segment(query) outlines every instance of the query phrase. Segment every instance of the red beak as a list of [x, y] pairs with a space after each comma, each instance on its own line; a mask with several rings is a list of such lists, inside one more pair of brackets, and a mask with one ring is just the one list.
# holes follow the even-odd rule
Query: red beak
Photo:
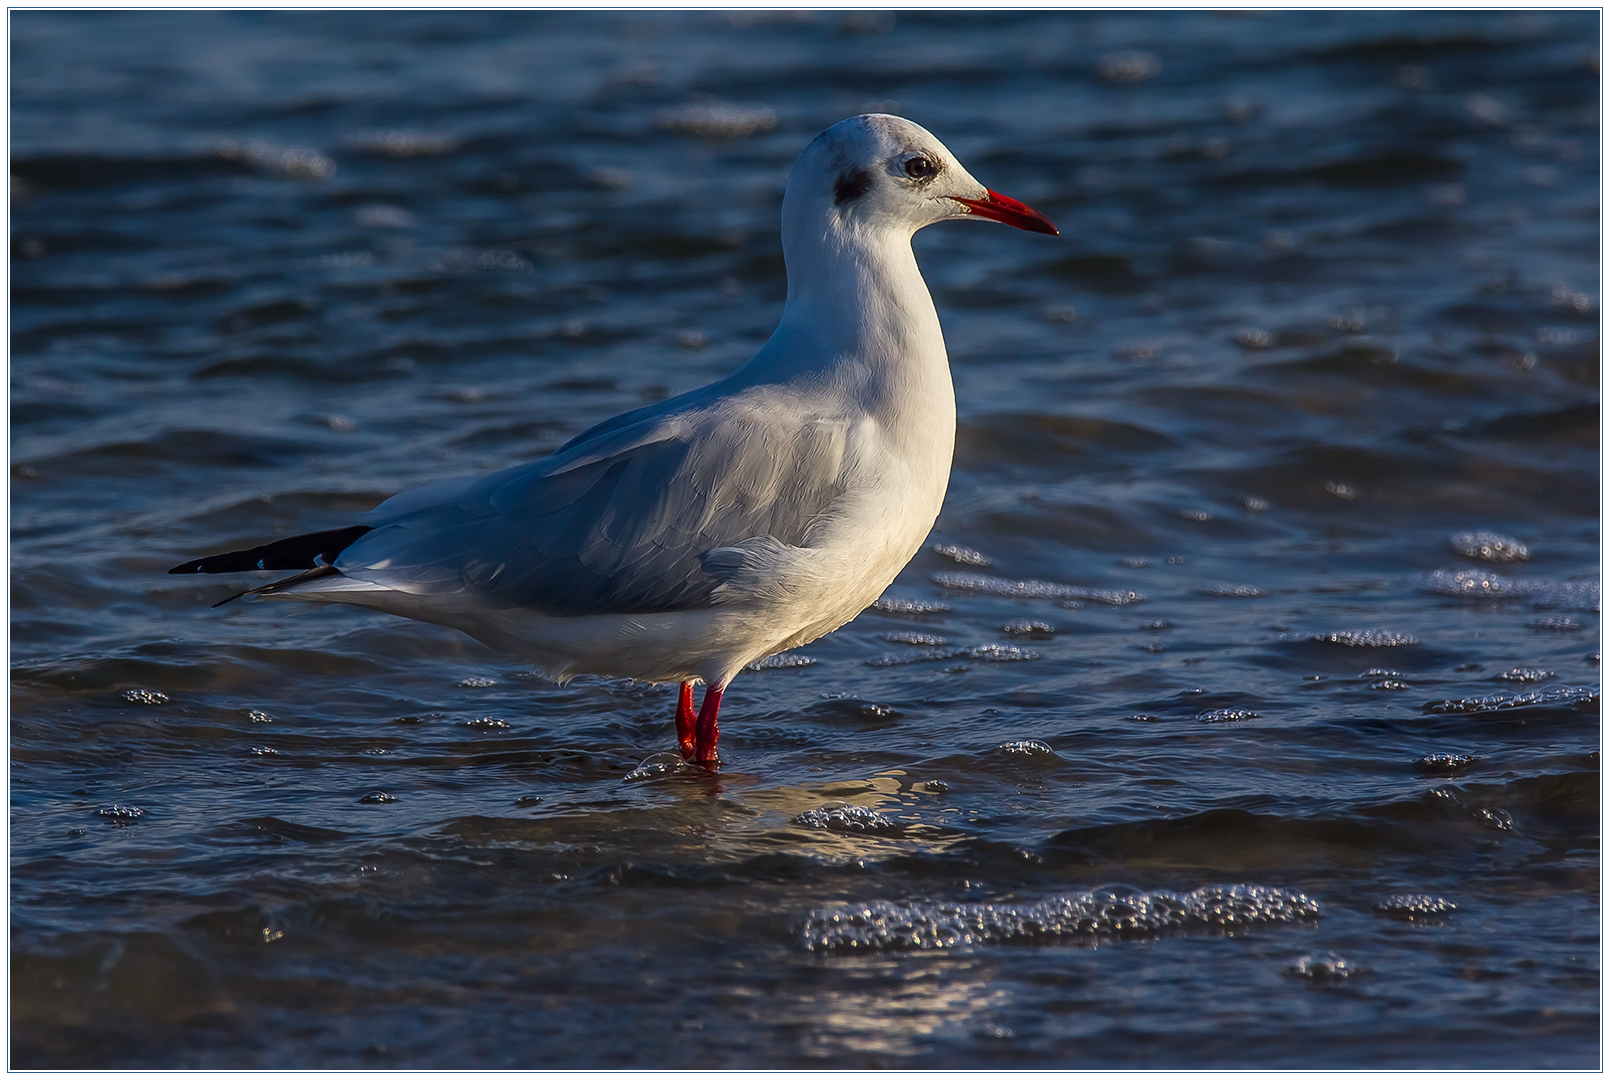
[[1023, 230], [1058, 236], [1058, 230], [1044, 215], [1022, 203], [987, 188], [987, 198], [978, 200], [968, 199], [952, 196], [954, 200], [969, 208], [971, 212], [985, 218], [1007, 224]]

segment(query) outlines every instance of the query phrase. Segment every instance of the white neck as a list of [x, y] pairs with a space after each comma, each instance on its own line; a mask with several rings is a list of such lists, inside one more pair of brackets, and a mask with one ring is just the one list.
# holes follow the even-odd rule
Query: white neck
[[829, 208], [784, 206], [783, 239], [788, 278], [787, 300], [780, 324], [767, 344], [732, 378], [748, 382], [807, 382], [848, 395], [899, 438], [911, 424], [940, 425], [947, 444], [954, 429], [954, 397], [943, 338], [932, 300], [915, 261], [908, 230], [855, 225]]

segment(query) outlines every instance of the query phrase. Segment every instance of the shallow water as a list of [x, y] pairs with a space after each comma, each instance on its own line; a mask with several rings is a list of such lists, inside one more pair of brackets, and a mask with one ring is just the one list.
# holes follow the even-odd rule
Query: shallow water
[[[1597, 1067], [1599, 1038], [1598, 27], [1594, 13], [957, 14], [12, 13], [11, 1064], [15, 1067]], [[933, 545], [853, 624], [732, 685], [717, 778], [670, 759], [674, 689], [583, 678], [560, 688], [453, 632], [350, 610], [212, 604], [235, 582], [164, 575], [181, 559], [344, 523], [400, 488], [543, 455], [598, 419], [724, 375], [768, 335], [784, 294], [776, 212], [792, 158], [826, 124], [874, 108], [925, 123], [986, 183], [1048, 213], [1061, 240], [970, 224], [926, 230], [916, 243], [949, 339], [961, 415], [955, 473]]]

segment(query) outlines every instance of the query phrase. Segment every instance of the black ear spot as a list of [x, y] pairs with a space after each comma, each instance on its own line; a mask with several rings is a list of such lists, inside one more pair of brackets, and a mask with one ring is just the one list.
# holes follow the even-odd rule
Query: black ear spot
[[851, 169], [839, 175], [834, 184], [834, 201], [836, 206], [842, 206], [859, 198], [872, 186], [873, 178], [869, 171], [862, 169]]

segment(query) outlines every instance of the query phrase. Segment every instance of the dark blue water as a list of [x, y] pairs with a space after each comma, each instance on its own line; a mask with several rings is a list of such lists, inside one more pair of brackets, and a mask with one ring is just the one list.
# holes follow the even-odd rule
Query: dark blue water
[[[1063, 13], [19, 12], [12, 13], [11, 1039], [13, 1067], [1597, 1067], [1599, 1063], [1599, 26], [1596, 12]], [[930, 128], [984, 182], [1049, 214], [1060, 241], [978, 224], [929, 229], [916, 241], [950, 344], [962, 422], [950, 494], [932, 540], [877, 609], [798, 653], [812, 662], [743, 674], [727, 696], [720, 776], [669, 769], [674, 689], [587, 678], [560, 688], [453, 632], [352, 610], [212, 604], [237, 585], [163, 574], [182, 559], [337, 525], [403, 487], [541, 456], [599, 419], [722, 376], [766, 339], [784, 296], [777, 213], [791, 160], [827, 124], [863, 110], [897, 111]]]

